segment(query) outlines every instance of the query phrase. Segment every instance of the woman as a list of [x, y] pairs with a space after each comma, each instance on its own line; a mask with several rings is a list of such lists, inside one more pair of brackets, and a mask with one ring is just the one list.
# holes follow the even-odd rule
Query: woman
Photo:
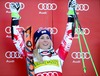
[[[69, 3], [68, 20], [67, 26], [65, 32], [63, 39], [61, 42], [61, 43], [58, 49], [56, 50], [54, 50], [53, 45], [52, 38], [50, 32], [46, 29], [38, 29], [34, 34], [34, 38], [35, 48], [32, 55], [27, 52], [25, 54], [25, 45], [22, 37], [18, 29], [19, 27], [19, 21], [20, 17], [18, 13], [19, 13], [20, 9], [20, 3], [11, 3], [10, 6], [11, 13], [12, 19], [12, 27], [11, 25], [12, 29], [11, 28], [12, 32], [12, 38], [15, 45], [19, 52], [25, 56], [26, 56], [26, 58], [30, 57], [34, 59], [32, 59], [33, 61], [27, 62], [28, 71], [28, 75], [31, 76], [35, 75], [36, 76], [62, 76], [62, 66], [69, 51], [72, 43], [73, 38], [72, 35], [72, 26], [74, 22], [74, 12], [73, 7], [74, 9], [76, 5], [76, 1], [74, 0], [70, 0]], [[33, 66], [33, 62], [34, 60], [34, 65], [34, 69], [31, 69], [30, 67], [31, 63]]]

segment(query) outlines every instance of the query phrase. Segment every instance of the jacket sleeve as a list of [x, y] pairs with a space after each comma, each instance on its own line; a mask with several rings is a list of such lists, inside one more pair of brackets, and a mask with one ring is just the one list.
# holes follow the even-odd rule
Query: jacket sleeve
[[27, 31], [23, 30], [24, 32], [23, 34], [20, 26], [19, 28], [19, 19], [16, 20], [12, 18], [11, 31], [12, 39], [15, 46], [20, 53], [21, 54], [22, 54], [26, 61], [28, 74], [30, 76], [34, 76], [34, 66], [33, 68], [34, 65], [33, 56], [32, 52], [33, 53], [30, 47], [29, 49], [25, 44], [26, 41], [27, 43], [27, 39], [24, 37], [27, 32], [28, 35]]
[[65, 33], [63, 39], [64, 40], [62, 40], [58, 50], [58, 54], [60, 58], [64, 61], [71, 47], [73, 38], [72, 35], [72, 27], [74, 18], [73, 20], [71, 17], [72, 20], [69, 20], [70, 18], [68, 18], [68, 22], [66, 28]]
[[11, 34], [13, 42], [15, 46], [20, 53], [21, 54], [24, 56], [25, 54], [25, 48], [24, 50], [25, 46], [22, 34], [22, 30], [19, 26], [19, 19], [12, 18], [11, 23], [12, 21], [11, 26]]

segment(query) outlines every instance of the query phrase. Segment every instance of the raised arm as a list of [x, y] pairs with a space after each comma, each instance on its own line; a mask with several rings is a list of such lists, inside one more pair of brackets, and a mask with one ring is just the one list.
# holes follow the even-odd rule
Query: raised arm
[[19, 11], [20, 13], [21, 4], [16, 2], [13, 3], [13, 1], [10, 5], [11, 15], [12, 19], [11, 28], [12, 39], [15, 46], [20, 53], [21, 54], [23, 55], [26, 61], [27, 65], [27, 70], [28, 76], [34, 76], [34, 69], [33, 65], [34, 65], [32, 53], [32, 49], [30, 52], [30, 50], [26, 45], [25, 47], [25, 42], [28, 42], [25, 40], [28, 40], [24, 38], [26, 37], [24, 37], [28, 30], [29, 29], [25, 30], [27, 31], [23, 30], [25, 34], [22, 33], [22, 30], [20, 26], [19, 28], [19, 22], [20, 18]]
[[71, 47], [73, 38], [74, 36], [74, 34], [72, 34], [72, 31], [76, 30], [74, 29], [76, 28], [72, 29], [72, 28], [74, 25], [74, 12], [73, 8], [75, 8], [76, 4], [76, 0], [69, 0], [68, 8], [69, 6], [68, 10], [68, 14], [67, 12], [68, 17], [68, 21], [66, 27], [65, 33], [62, 41], [61, 42], [60, 46], [58, 50], [58, 54], [60, 58], [64, 61]]
[[20, 53], [20, 54], [24, 55], [25, 50], [24, 49], [25, 47], [22, 35], [22, 30], [19, 26], [19, 21], [20, 17], [19, 13], [21, 8], [21, 4], [16, 2], [17, 3], [11, 2], [9, 8], [10, 6], [11, 15], [12, 19], [11, 20], [11, 33], [13, 42], [15, 46]]

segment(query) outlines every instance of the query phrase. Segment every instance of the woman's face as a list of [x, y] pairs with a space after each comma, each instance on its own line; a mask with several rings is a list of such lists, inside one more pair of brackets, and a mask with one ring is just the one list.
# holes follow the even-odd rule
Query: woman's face
[[51, 44], [51, 40], [49, 36], [46, 34], [42, 35], [39, 39], [39, 48], [42, 49], [46, 50], [50, 48]]

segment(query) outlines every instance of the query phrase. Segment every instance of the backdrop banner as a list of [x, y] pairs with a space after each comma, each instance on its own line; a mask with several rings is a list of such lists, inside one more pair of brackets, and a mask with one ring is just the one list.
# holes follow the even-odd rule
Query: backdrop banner
[[[64, 34], [67, 22], [68, 0], [13, 0], [14, 3], [15, 2], [21, 2], [21, 10], [20, 14], [21, 18], [19, 23], [22, 29], [25, 30], [27, 27], [32, 26], [34, 32], [40, 27], [49, 29], [52, 35], [53, 43], [54, 43], [54, 47], [56, 50], [59, 46]], [[0, 44], [0, 76], [27, 76], [26, 63], [23, 57], [19, 54], [12, 41], [11, 36], [11, 14], [10, 10], [9, 5], [12, 1], [12, 0], [1, 0], [0, 3]], [[83, 30], [83, 32], [86, 38], [90, 51], [98, 73], [100, 76], [100, 57], [99, 59], [100, 51], [100, 34], [99, 36], [100, 28], [99, 29], [100, 21], [100, 0], [77, 0], [78, 6], [76, 12], [77, 14]], [[76, 31], [75, 32], [75, 36], [73, 41], [72, 46], [63, 66], [63, 76], [96, 76], [93, 66], [91, 62], [90, 57], [87, 50], [82, 37], [81, 33], [80, 33], [82, 45], [83, 52], [81, 54], [78, 41], [78, 35]], [[82, 65], [82, 54], [84, 59], [86, 67], [86, 73], [84, 73]]]

